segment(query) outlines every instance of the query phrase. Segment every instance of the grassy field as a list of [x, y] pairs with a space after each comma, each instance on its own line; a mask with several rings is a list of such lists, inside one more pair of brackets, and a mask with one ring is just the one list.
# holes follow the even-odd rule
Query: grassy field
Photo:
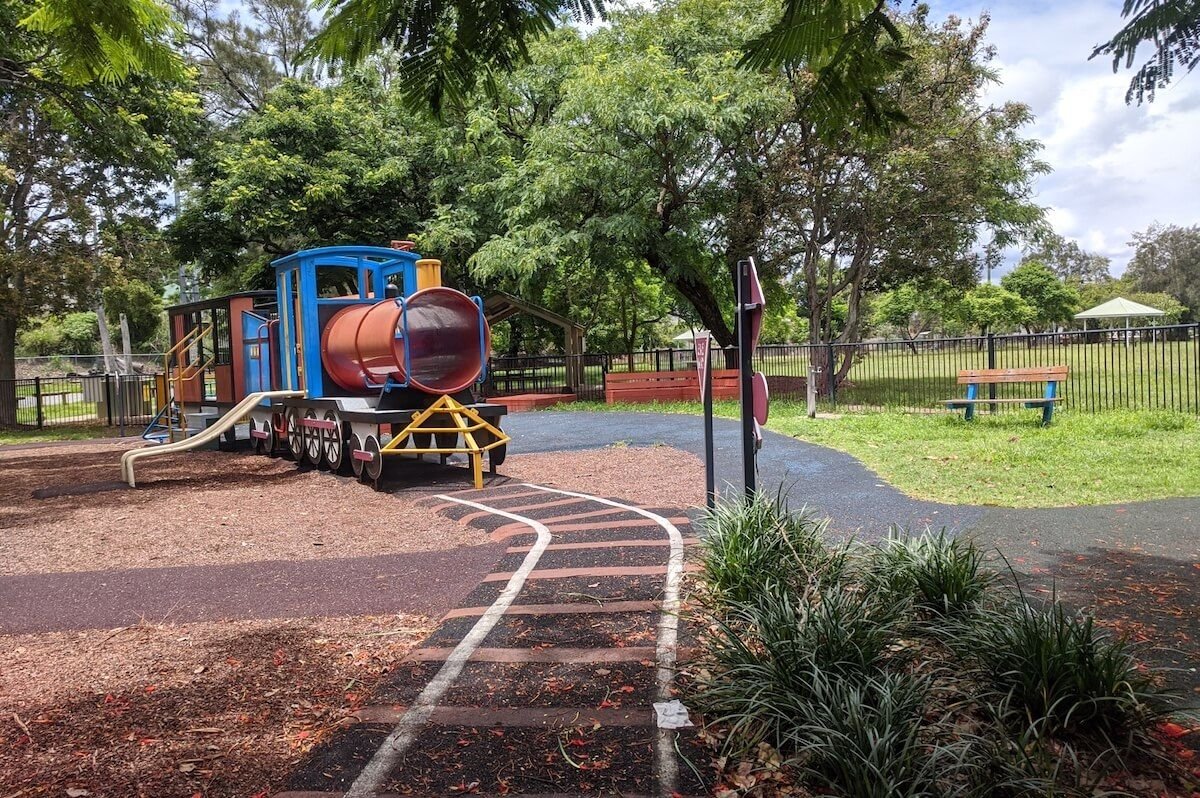
[[[959, 414], [850, 413], [808, 420], [800, 404], [774, 402], [768, 429], [852, 454], [907, 495], [943, 502], [1020, 507], [1087, 505], [1200, 495], [1200, 469], [1195, 465], [1200, 446], [1200, 420], [1183, 414], [1163, 412], [1058, 413], [1052, 426], [1041, 428], [1036, 411], [985, 415], [968, 424]], [[577, 402], [576, 409], [700, 413], [699, 403], [616, 405]], [[717, 415], [737, 417], [736, 402], [716, 402]]]
[[[1200, 412], [1200, 340], [1184, 341], [1147, 341], [1128, 346], [1108, 341], [1086, 344], [1059, 345], [1048, 342], [1033, 348], [1023, 344], [997, 346], [996, 367], [1005, 368], [1068, 365], [1071, 375], [1062, 390], [1066, 406], [1089, 410], [1142, 409], [1172, 409], [1185, 412]], [[987, 352], [973, 341], [918, 341], [915, 351], [900, 343], [860, 345], [846, 380], [838, 389], [835, 403], [822, 395], [822, 406], [845, 407], [934, 408], [942, 400], [965, 393], [955, 380], [960, 370], [988, 368]], [[565, 366], [526, 368], [498, 368], [493, 378], [494, 386], [505, 392], [561, 390], [567, 379]], [[759, 349], [754, 366], [768, 376], [805, 377], [811, 355], [805, 346], [772, 346]], [[658, 356], [639, 356], [633, 365], [636, 372], [665, 368], [686, 369], [689, 353], [676, 351], [672, 360], [665, 351]], [[1041, 392], [1040, 385], [1000, 386], [998, 396], [1018, 397]], [[603, 390], [603, 370], [596, 365], [584, 368], [584, 382], [594, 390]], [[613, 357], [613, 371], [626, 371], [626, 359]], [[520, 363], [536, 364], [539, 359], [531, 358]]]
[[[8, 430], [0, 429], [0, 445], [17, 444], [116, 437], [119, 433], [118, 428], [92, 424], [51, 426], [44, 429], [20, 430]], [[126, 434], [140, 434], [142, 427], [126, 427]]]

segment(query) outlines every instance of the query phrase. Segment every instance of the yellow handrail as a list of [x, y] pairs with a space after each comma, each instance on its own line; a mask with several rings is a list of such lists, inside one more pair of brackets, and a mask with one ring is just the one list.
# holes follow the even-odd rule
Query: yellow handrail
[[[195, 364], [189, 365], [180, 364], [176, 369], [173, 380], [171, 362], [194, 343], [213, 331], [214, 325], [210, 324], [206, 326], [197, 326], [181, 337], [179, 341], [164, 354], [164, 371], [168, 385], [174, 390], [169, 390], [166, 399], [167, 407], [173, 401], [177, 403], [179, 424], [186, 438], [186, 420], [183, 396], [183, 383], [191, 381], [204, 372], [215, 360], [215, 354], [197, 368]], [[174, 442], [174, 430], [168, 408], [167, 417], [167, 434], [169, 442]]]

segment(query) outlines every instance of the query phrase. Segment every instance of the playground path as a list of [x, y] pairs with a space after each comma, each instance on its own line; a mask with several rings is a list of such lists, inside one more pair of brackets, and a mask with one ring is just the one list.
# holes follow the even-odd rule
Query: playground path
[[[1001, 550], [1024, 587], [1036, 597], [1055, 593], [1073, 605], [1095, 610], [1100, 621], [1151, 647], [1146, 658], [1169, 669], [1168, 682], [1194, 703], [1200, 702], [1200, 569], [1200, 497], [1094, 506], [1026, 509], [947, 505], [907, 497], [850, 455], [767, 431], [758, 459], [759, 486], [768, 491], [783, 490], [793, 508], [806, 506], [831, 519], [831, 530], [866, 540], [881, 538], [893, 523], [913, 529], [944, 528], [973, 537], [983, 548]], [[515, 415], [506, 420], [514, 452], [584, 449], [619, 444], [634, 446], [667, 445], [703, 456], [703, 426], [700, 417], [667, 414], [548, 411]], [[734, 420], [715, 419], [717, 482], [738, 491], [741, 485], [740, 428]]]
[[504, 550], [499, 544], [368, 557], [299, 561], [265, 561], [235, 564], [0, 576], [0, 635], [119, 627], [143, 622], [172, 623], [230, 619], [257, 619], [376, 615], [404, 612], [436, 616], [449, 609], [478, 584]]
[[659, 729], [652, 705], [674, 696], [674, 669], [679, 640], [678, 593], [685, 565], [685, 547], [693, 542], [687, 518], [676, 509], [648, 509], [617, 501], [515, 481], [428, 499], [441, 514], [486, 531], [506, 552], [482, 581], [398, 667], [356, 714], [357, 723], [336, 733], [293, 774], [281, 798], [384, 795], [529, 794], [544, 796], [697, 794], [705, 791], [696, 771], [708, 761], [692, 729]]

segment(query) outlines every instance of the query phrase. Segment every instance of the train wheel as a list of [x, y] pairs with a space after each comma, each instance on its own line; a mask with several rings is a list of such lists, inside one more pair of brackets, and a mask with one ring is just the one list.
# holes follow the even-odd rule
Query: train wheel
[[435, 433], [436, 446], [441, 449], [449, 449], [458, 448], [459, 444], [459, 434], [455, 432], [449, 433]]
[[331, 471], [336, 472], [340, 471], [346, 462], [346, 446], [344, 438], [344, 432], [341, 421], [335, 411], [329, 410], [324, 413], [324, 420], [333, 423], [334, 427], [329, 430], [322, 430], [323, 456], [324, 461]]
[[273, 455], [277, 441], [276, 428], [276, 416], [273, 414], [272, 418], [262, 423], [258, 428], [260, 431], [265, 433], [266, 437], [259, 440], [259, 451], [268, 456]]
[[248, 425], [249, 432], [252, 450], [257, 454], [262, 454], [262, 440], [256, 436], [257, 428], [255, 420], [251, 418]]
[[380, 444], [378, 438], [373, 435], [369, 435], [364, 442], [364, 450], [371, 454], [371, 460], [363, 462], [363, 475], [365, 479], [378, 485], [378, 481], [382, 473], [383, 467], [383, 457], [380, 450]]
[[300, 412], [298, 408], [291, 407], [287, 409], [285, 416], [287, 431], [288, 452], [291, 458], [297, 462], [302, 462], [304, 455], [304, 445], [302, 429], [300, 425]]
[[433, 437], [431, 433], [414, 432], [410, 437], [414, 448], [421, 449], [426, 449], [431, 447]]
[[361, 439], [356, 434], [351, 436], [349, 444], [349, 453], [351, 465], [354, 476], [361, 479], [364, 471], [364, 461], [355, 457], [355, 452], [361, 450], [363, 445]]
[[[305, 461], [315, 466], [320, 466], [322, 450], [322, 435], [318, 428], [305, 426], [303, 430], [304, 453]], [[316, 410], [310, 409], [305, 412], [305, 419], [316, 420]]]

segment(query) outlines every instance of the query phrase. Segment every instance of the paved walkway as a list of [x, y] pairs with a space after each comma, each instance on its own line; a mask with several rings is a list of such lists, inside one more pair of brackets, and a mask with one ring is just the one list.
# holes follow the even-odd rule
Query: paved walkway
[[0, 576], [0, 635], [120, 627], [146, 621], [151, 623], [328, 616], [384, 615], [402, 611], [437, 616], [455, 606], [481, 580], [504, 549], [498, 544], [444, 550], [366, 557], [294, 561], [271, 561], [240, 564]]
[[568, 796], [601, 795], [685, 795], [705, 791], [683, 756], [703, 770], [709, 755], [700, 747], [693, 730], [658, 729], [652, 705], [673, 696], [674, 667], [679, 635], [677, 593], [690, 535], [687, 518], [669, 508], [645, 509], [615, 501], [515, 483], [441, 496], [436, 510], [460, 523], [478, 526], [507, 548], [493, 570], [396, 669], [350, 727], [338, 731], [294, 773], [282, 798], [385, 795], [444, 796], [454, 794]]

